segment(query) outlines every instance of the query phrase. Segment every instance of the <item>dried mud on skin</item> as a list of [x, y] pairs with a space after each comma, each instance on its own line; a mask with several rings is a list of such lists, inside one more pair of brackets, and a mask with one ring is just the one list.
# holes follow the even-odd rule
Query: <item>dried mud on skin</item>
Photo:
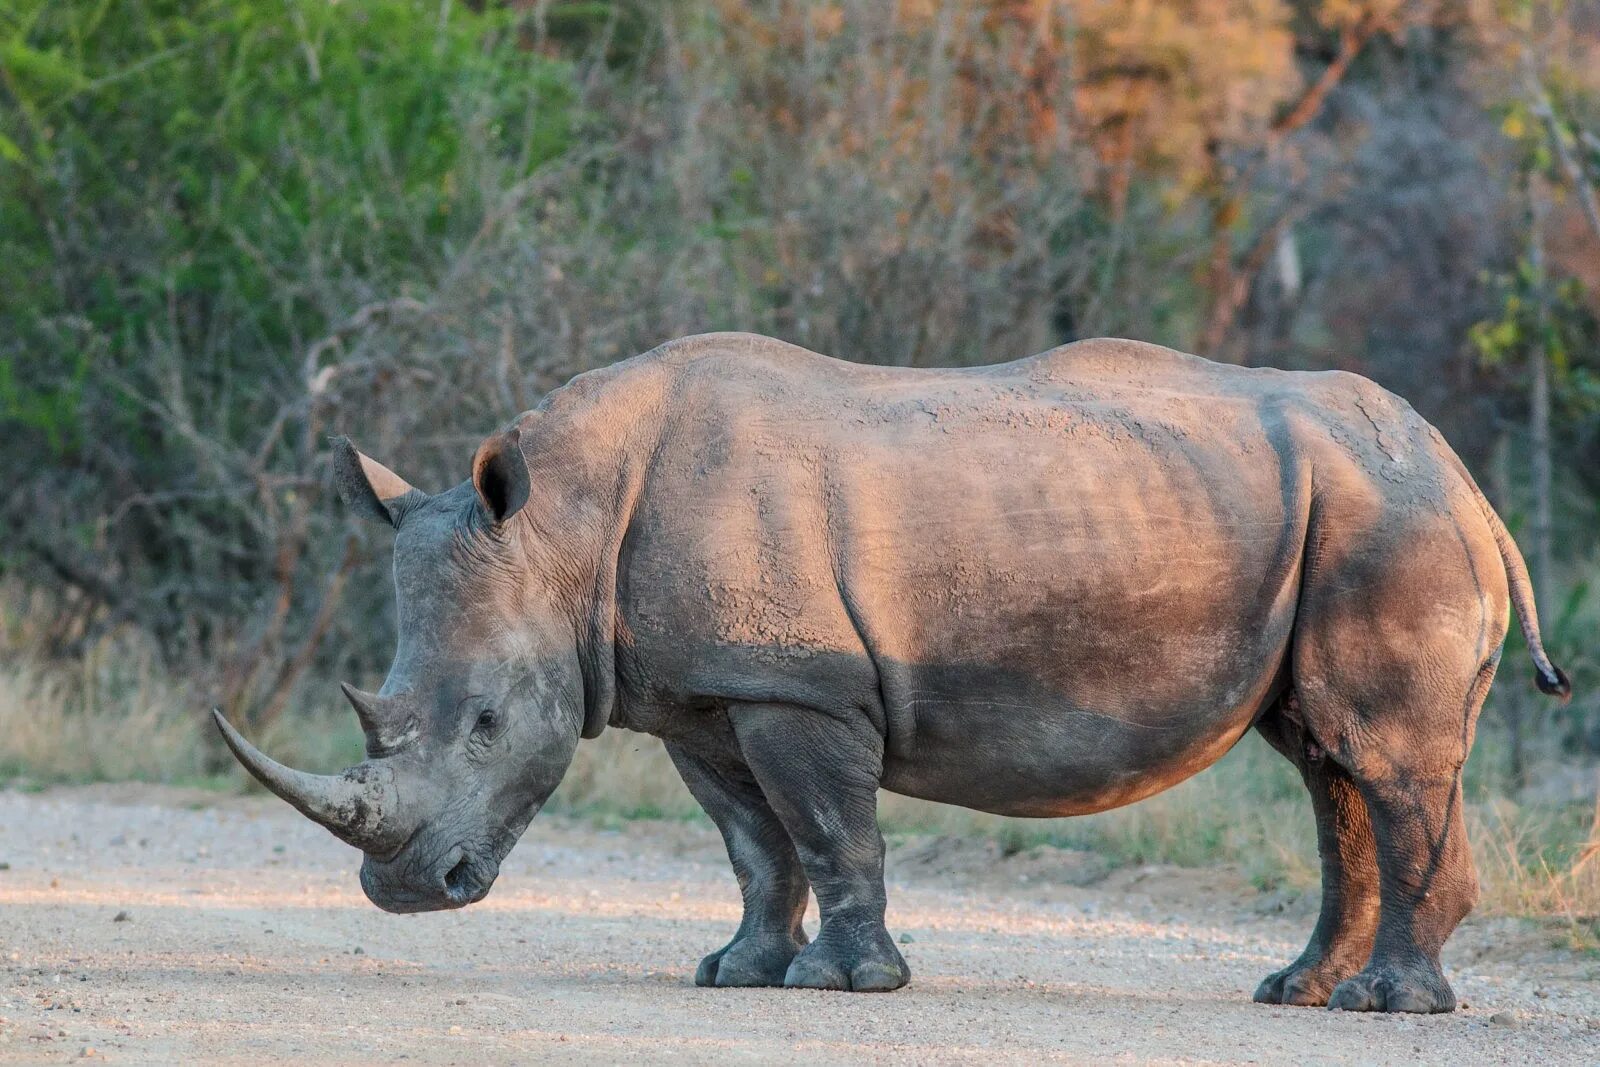
[[1043, 849], [1007, 856], [987, 841], [913, 841], [890, 851], [890, 925], [915, 973], [911, 987], [889, 995], [694, 988], [695, 963], [729, 937], [739, 916], [737, 891], [713, 831], [697, 825], [644, 822], [615, 833], [552, 817], [534, 823], [486, 902], [461, 912], [402, 917], [382, 914], [364, 900], [356, 883], [356, 854], [275, 801], [125, 786], [0, 795], [0, 915], [0, 1062], [252, 1063], [292, 1057], [297, 1063], [716, 1062], [1280, 1062], [1286, 1050], [1303, 1063], [1600, 1063], [1600, 958], [1550, 949], [1552, 933], [1507, 920], [1468, 919], [1446, 950], [1446, 966], [1467, 1009], [1446, 1017], [1380, 1017], [1251, 1004], [1255, 982], [1299, 951], [1315, 905], [1256, 894], [1230, 871], [1106, 870], [1098, 858]]

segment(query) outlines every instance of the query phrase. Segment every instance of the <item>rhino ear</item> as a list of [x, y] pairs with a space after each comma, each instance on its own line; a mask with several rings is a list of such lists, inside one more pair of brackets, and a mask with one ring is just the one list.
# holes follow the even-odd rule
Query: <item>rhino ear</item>
[[347, 506], [361, 517], [398, 526], [401, 516], [415, 497], [420, 498], [423, 494], [386, 467], [356, 450], [349, 438], [340, 436], [334, 440], [334, 460], [335, 478], [338, 491]]
[[493, 435], [482, 443], [475, 454], [472, 465], [472, 481], [485, 514], [494, 524], [499, 525], [516, 514], [527, 502], [530, 491], [530, 477], [526, 460], [520, 447], [520, 430], [513, 428], [507, 431]]

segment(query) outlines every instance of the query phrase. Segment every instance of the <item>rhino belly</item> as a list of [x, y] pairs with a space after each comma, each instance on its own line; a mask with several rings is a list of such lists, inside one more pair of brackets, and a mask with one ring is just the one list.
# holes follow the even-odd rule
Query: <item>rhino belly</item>
[[896, 793], [1003, 815], [1030, 817], [1058, 817], [1096, 812], [1135, 802], [1184, 781], [1221, 758], [1245, 733], [1275, 694], [1281, 656], [1268, 655], [1253, 676], [1231, 684], [1199, 684], [1188, 703], [1129, 708], [1126, 701], [1106, 701], [1114, 710], [1093, 710], [1081, 696], [1044, 692], [1030, 685], [983, 685], [968, 667], [955, 671], [923, 670], [914, 703], [889, 718], [902, 724], [907, 734], [890, 738], [881, 785]]

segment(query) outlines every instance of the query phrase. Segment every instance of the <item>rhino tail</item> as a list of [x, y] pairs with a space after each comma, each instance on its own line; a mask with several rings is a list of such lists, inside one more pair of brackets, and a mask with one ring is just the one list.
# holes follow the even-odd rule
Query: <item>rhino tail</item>
[[1524, 559], [1503, 523], [1491, 508], [1487, 512], [1505, 567], [1511, 599], [1523, 635], [1536, 670], [1536, 684], [1540, 691], [1558, 697], [1563, 704], [1571, 699], [1571, 684], [1565, 673], [1551, 661], [1543, 645], [1539, 621], [1531, 583]]
[[1446, 446], [1445, 451], [1476, 501], [1490, 527], [1496, 541], [1506, 574], [1510, 599], [1536, 671], [1536, 685], [1541, 692], [1558, 697], [1564, 705], [1571, 699], [1571, 684], [1566, 674], [1552, 662], [1544, 648], [1532, 584], [1524, 558], [1510, 533], [1461, 460]]

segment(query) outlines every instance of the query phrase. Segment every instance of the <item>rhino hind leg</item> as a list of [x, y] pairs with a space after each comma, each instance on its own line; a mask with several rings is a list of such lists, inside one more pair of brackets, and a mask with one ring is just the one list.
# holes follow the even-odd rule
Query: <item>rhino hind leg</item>
[[690, 791], [721, 832], [743, 896], [743, 915], [739, 928], [727, 945], [702, 959], [694, 978], [698, 986], [742, 987], [783, 986], [788, 967], [807, 942], [802, 922], [809, 895], [809, 884], [792, 842], [746, 768], [706, 760], [669, 741], [666, 749]]
[[1429, 1013], [1454, 1011], [1457, 1002], [1438, 960], [1443, 944], [1477, 900], [1477, 880], [1465, 834], [1459, 773], [1448, 777], [1377, 782], [1362, 788], [1373, 820], [1380, 861], [1381, 917], [1371, 959], [1362, 971], [1340, 983], [1331, 994], [1328, 1007], [1343, 1010]]
[[[1504, 601], [1482, 577], [1499, 561], [1492, 544], [1481, 546], [1454, 530], [1447, 541], [1431, 541], [1398, 523], [1363, 530], [1363, 537], [1394, 538], [1330, 549], [1342, 564], [1332, 575], [1309, 571], [1296, 630], [1293, 674], [1308, 745], [1338, 771], [1328, 781], [1354, 783], [1372, 830], [1380, 911], [1370, 956], [1361, 971], [1340, 981], [1328, 995], [1328, 1007], [1345, 1010], [1430, 1013], [1452, 1011], [1457, 1002], [1440, 964], [1441, 947], [1477, 900], [1477, 881], [1463, 821], [1461, 778], [1478, 715], [1494, 675], [1505, 624]], [[1335, 786], [1350, 804], [1348, 788]]]
[[889, 991], [907, 984], [911, 970], [885, 928], [884, 843], [877, 822], [877, 791], [882, 772], [882, 740], [867, 722], [791, 705], [745, 704], [730, 708], [730, 717], [744, 757], [792, 841], [817, 896], [821, 918], [818, 936], [793, 959], [784, 978], [784, 986], [853, 991]]
[[1307, 946], [1296, 960], [1262, 980], [1253, 997], [1256, 1002], [1306, 1006], [1326, 1005], [1335, 986], [1359, 972], [1371, 954], [1379, 918], [1379, 881], [1374, 839], [1366, 804], [1350, 776], [1310, 740], [1297, 716], [1297, 701], [1292, 693], [1256, 726], [1269, 743], [1296, 765], [1311, 796], [1321, 863], [1323, 893], [1319, 915]]
[[[1500, 654], [1496, 650], [1480, 666], [1463, 704], [1441, 707], [1433, 721], [1440, 733], [1454, 725], [1455, 755], [1442, 765], [1435, 759], [1417, 759], [1411, 752], [1427, 753], [1430, 747], [1417, 739], [1413, 746], [1402, 741], [1385, 758], [1369, 759], [1359, 784], [1371, 816], [1380, 870], [1381, 917], [1371, 958], [1362, 971], [1339, 984], [1329, 998], [1330, 1009], [1429, 1013], [1454, 1011], [1457, 1001], [1439, 963], [1443, 944], [1478, 900], [1478, 881], [1466, 833], [1461, 777], [1476, 718], [1495, 676]], [[1451, 743], [1442, 736], [1435, 739], [1451, 752]]]
[[[1319, 920], [1304, 954], [1287, 968], [1268, 977], [1254, 995], [1257, 1001], [1328, 1006], [1340, 1010], [1425, 1013], [1453, 1011], [1457, 1002], [1439, 961], [1444, 943], [1477, 900], [1477, 882], [1463, 820], [1460, 764], [1441, 766], [1426, 755], [1437, 750], [1395, 730], [1382, 750], [1355, 754], [1346, 748], [1338, 762], [1315, 741], [1305, 742], [1309, 755], [1302, 769], [1314, 800], [1324, 878], [1324, 899]], [[1408, 723], [1426, 722], [1430, 716], [1413, 714], [1394, 717]], [[1454, 713], [1460, 730], [1460, 704]]]

